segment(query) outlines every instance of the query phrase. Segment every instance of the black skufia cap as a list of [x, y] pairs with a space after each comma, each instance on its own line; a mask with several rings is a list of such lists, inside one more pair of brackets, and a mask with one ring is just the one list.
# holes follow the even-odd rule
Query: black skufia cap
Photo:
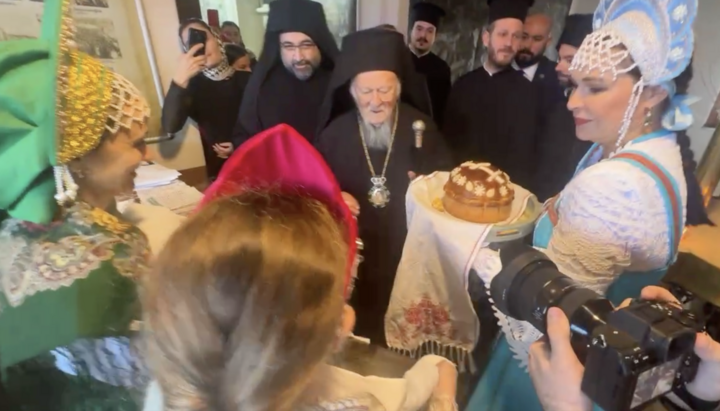
[[534, 4], [534, 0], [487, 0], [489, 7], [489, 23], [491, 24], [498, 20], [508, 18], [513, 18], [524, 22], [527, 16], [529, 8]]
[[593, 30], [593, 14], [574, 14], [567, 17], [565, 21], [565, 26], [557, 44], [558, 49], [562, 43], [579, 49], [583, 41]]
[[419, 2], [413, 7], [411, 23], [413, 24], [418, 21], [422, 21], [430, 24], [439, 29], [439, 24], [442, 18], [445, 17], [446, 13], [442, 8], [434, 4], [426, 2]]

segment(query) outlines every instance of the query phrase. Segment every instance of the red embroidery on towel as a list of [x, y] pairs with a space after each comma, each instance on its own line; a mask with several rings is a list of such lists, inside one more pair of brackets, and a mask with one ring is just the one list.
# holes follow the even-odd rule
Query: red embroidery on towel
[[454, 333], [448, 308], [435, 302], [426, 294], [421, 298], [414, 302], [408, 307], [404, 309], [403, 318], [405, 323], [401, 327], [401, 340], [429, 341], [440, 341], [442, 342], [453, 339]]

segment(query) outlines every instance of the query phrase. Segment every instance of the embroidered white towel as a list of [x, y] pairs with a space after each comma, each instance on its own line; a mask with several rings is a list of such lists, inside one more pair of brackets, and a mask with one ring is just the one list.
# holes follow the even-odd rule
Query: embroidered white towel
[[[493, 225], [474, 224], [456, 218], [434, 207], [433, 202], [441, 198], [448, 173], [439, 172], [416, 179], [410, 186], [406, 198], [408, 233], [397, 273], [385, 322], [386, 338], [390, 347], [413, 357], [428, 352], [452, 359], [462, 370], [472, 369], [472, 362], [469, 355], [477, 342], [480, 325], [467, 292], [467, 282], [468, 274]], [[531, 194], [522, 188], [515, 185], [516, 194], [511, 216], [503, 225], [517, 220], [524, 212]]]

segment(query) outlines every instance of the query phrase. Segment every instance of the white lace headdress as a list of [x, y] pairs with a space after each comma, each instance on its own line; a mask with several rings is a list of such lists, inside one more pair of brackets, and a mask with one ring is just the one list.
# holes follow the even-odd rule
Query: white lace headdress
[[[686, 69], [692, 58], [694, 43], [694, 36], [692, 28], [697, 12], [698, 0], [601, 0], [594, 14], [593, 27], [595, 31], [584, 40], [571, 65], [570, 70], [587, 72], [597, 70], [603, 73], [610, 72], [615, 80], [619, 74], [627, 73], [637, 68], [641, 74], [641, 78], [635, 85], [620, 129], [616, 147], [621, 147], [642, 92], [645, 86], [662, 86], [668, 91], [671, 103], [668, 109], [663, 116], [663, 127], [673, 130], [687, 129], [692, 123], [692, 114], [688, 106], [694, 100], [686, 96], [675, 96], [674, 79]], [[622, 64], [629, 56], [634, 63], [626, 67]]]
[[[603, 73], [609, 73], [615, 78], [636, 68], [641, 72], [641, 78], [635, 85], [618, 138], [617, 147], [621, 147], [631, 119], [637, 107], [639, 98], [645, 86], [659, 85], [666, 88], [672, 97], [670, 107], [663, 116], [663, 127], [672, 130], [683, 130], [692, 124], [692, 116], [688, 105], [690, 99], [686, 96], [674, 96], [674, 78], [684, 71], [692, 58], [693, 44], [692, 26], [697, 12], [697, 0], [602, 0], [594, 15], [594, 32], [586, 37], [572, 63], [571, 69], [583, 72], [597, 70]], [[513, 354], [523, 369], [527, 369], [529, 346], [543, 335], [529, 323], [510, 318], [493, 308]], [[487, 286], [498, 273], [502, 266], [497, 252], [484, 248], [477, 257], [475, 269]], [[613, 280], [604, 276], [601, 282], [597, 276], [591, 279], [581, 278], [576, 273], [573, 278], [584, 286], [602, 294]], [[628, 67], [623, 65], [629, 56], [634, 63]]]

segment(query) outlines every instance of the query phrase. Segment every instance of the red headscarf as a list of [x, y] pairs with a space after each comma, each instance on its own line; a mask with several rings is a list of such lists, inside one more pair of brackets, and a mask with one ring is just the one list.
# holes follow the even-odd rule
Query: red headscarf
[[356, 221], [342, 197], [340, 188], [333, 174], [322, 157], [307, 140], [291, 127], [285, 124], [281, 124], [256, 135], [241, 145], [226, 162], [216, 180], [206, 191], [199, 208], [218, 198], [240, 194], [245, 190], [260, 190], [269, 188], [309, 197], [324, 203], [329, 209], [346, 227], [348, 247], [347, 269], [345, 284], [345, 298], [349, 297], [348, 290], [356, 253], [357, 226]]

